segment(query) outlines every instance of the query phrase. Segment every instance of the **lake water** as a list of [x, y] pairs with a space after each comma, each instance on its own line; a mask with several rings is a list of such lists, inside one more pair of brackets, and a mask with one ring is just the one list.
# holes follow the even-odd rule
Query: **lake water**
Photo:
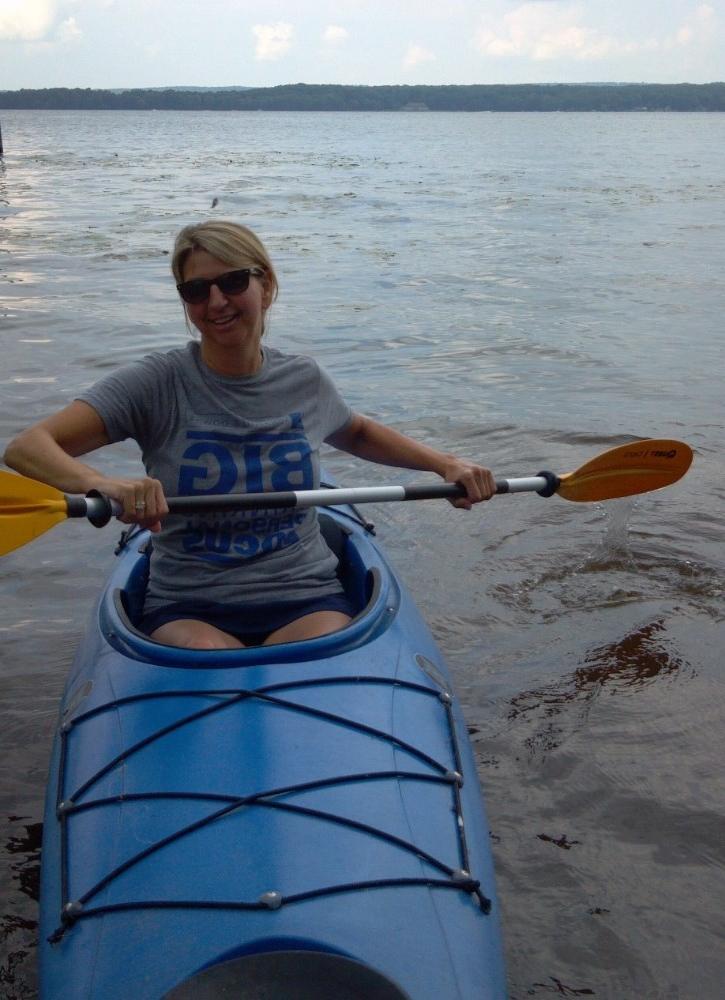
[[[625, 501], [583, 506], [529, 495], [499, 498], [468, 514], [440, 502], [382, 505], [367, 511], [449, 658], [469, 723], [487, 803], [503, 914], [511, 997], [576, 997], [720, 1000], [724, 975], [723, 641], [725, 633], [723, 500], [725, 241], [725, 114], [437, 114], [97, 113], [0, 111], [6, 158], [0, 165], [0, 448], [22, 427], [63, 405], [103, 373], [150, 350], [182, 344], [188, 336], [167, 264], [177, 228], [210, 215], [244, 220], [263, 236], [280, 271], [281, 295], [272, 312], [271, 343], [316, 355], [355, 408], [437, 446], [483, 461], [500, 477], [572, 470], [600, 451], [638, 436], [687, 440], [697, 453], [688, 477], [668, 490]], [[45, 777], [58, 701], [72, 655], [112, 556], [116, 533], [72, 521], [0, 563], [0, 667], [2, 752], [0, 982], [8, 1000], [34, 997], [39, 842]], [[371, 466], [331, 451], [326, 466], [346, 485], [409, 481], [413, 474]], [[93, 456], [98, 466], [122, 474], [139, 470], [136, 447], [126, 443]]]

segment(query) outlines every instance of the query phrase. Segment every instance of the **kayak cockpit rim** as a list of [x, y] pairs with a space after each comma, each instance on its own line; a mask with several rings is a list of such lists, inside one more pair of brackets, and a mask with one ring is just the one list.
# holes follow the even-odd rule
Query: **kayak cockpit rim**
[[[255, 666], [263, 664], [326, 658], [361, 646], [386, 629], [397, 613], [400, 603], [400, 591], [395, 577], [374, 548], [366, 544], [366, 537], [352, 535], [344, 526], [340, 525], [344, 540], [344, 562], [348, 578], [355, 581], [354, 593], [350, 593], [350, 584], [346, 584], [346, 591], [359, 609], [355, 617], [342, 629], [314, 639], [267, 646], [253, 646], [237, 650], [194, 650], [165, 645], [152, 639], [137, 628], [133, 620], [136, 616], [129, 606], [135, 601], [130, 592], [143, 590], [148, 569], [148, 533], [142, 533], [134, 539], [135, 562], [129, 578], [117, 586], [111, 585], [102, 595], [98, 609], [98, 619], [101, 632], [110, 646], [122, 654], [143, 662], [178, 668]], [[333, 520], [327, 514], [320, 519]]]

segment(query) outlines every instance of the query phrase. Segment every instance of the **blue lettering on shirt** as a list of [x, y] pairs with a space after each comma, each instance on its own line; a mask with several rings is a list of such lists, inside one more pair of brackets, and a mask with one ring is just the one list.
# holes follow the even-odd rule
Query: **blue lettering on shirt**
[[238, 476], [236, 464], [229, 449], [213, 441], [204, 441], [189, 446], [182, 457], [188, 463], [180, 465], [178, 495], [205, 495], [230, 493], [236, 484]]
[[[314, 487], [314, 470], [311, 447], [305, 433], [301, 413], [296, 412], [289, 415], [288, 429], [278, 432], [252, 432], [248, 434], [190, 429], [186, 435], [188, 442], [179, 467], [178, 493], [185, 496], [309, 489]], [[204, 514], [203, 523], [191, 519], [182, 534], [182, 547], [187, 554], [218, 564], [233, 564], [293, 545], [301, 539], [294, 526], [307, 516], [302, 512], [291, 521], [289, 512], [251, 511], [232, 522], [228, 512], [216, 516], [211, 512]]]

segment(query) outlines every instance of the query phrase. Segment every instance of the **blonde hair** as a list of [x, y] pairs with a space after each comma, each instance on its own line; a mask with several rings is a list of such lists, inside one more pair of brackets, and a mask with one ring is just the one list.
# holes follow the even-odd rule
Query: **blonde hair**
[[264, 270], [271, 292], [271, 301], [277, 298], [278, 290], [278, 280], [268, 252], [261, 241], [252, 230], [243, 225], [229, 221], [219, 220], [210, 220], [184, 227], [178, 234], [175, 241], [171, 261], [171, 268], [177, 284], [184, 281], [183, 271], [187, 259], [194, 250], [203, 250], [224, 263], [236, 268], [253, 266]]

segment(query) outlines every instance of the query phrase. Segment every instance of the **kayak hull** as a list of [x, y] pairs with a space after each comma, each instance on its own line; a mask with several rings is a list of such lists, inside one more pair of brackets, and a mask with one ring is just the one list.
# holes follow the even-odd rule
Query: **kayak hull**
[[69, 676], [53, 753], [45, 816], [41, 886], [40, 996], [47, 998], [171, 998], [215, 996], [437, 998], [505, 997], [501, 942], [486, 819], [465, 724], [445, 664], [426, 626], [373, 540], [345, 509], [327, 515], [344, 529], [345, 586], [362, 608], [348, 628], [313, 641], [235, 651], [186, 651], [157, 644], [135, 632], [131, 604], [144, 585], [146, 535], [139, 536], [123, 551], [97, 606]]

